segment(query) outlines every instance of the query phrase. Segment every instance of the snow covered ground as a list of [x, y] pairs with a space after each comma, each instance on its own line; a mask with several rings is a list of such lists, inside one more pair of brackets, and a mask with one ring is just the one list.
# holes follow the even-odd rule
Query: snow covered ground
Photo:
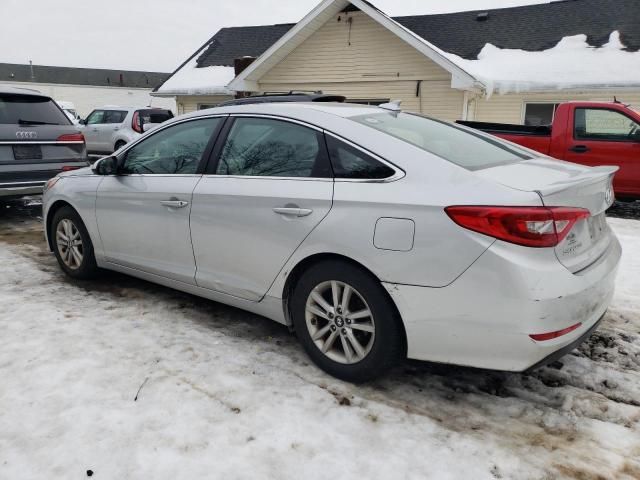
[[254, 315], [120, 275], [108, 274], [98, 281], [77, 284], [64, 277], [43, 244], [38, 220], [25, 220], [0, 214], [0, 479], [81, 479], [91, 470], [97, 479], [194, 479], [198, 478], [251, 479], [423, 479], [623, 479], [640, 478], [640, 220], [610, 219], [624, 246], [624, 256], [614, 303], [603, 325], [580, 350], [528, 376], [409, 362], [375, 383], [358, 387], [335, 380], [313, 367], [287, 329]]

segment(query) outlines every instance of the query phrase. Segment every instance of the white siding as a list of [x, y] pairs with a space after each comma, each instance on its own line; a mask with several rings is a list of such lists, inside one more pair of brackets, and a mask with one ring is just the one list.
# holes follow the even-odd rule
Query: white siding
[[616, 91], [610, 90], [600, 91], [573, 92], [561, 91], [550, 93], [535, 93], [494, 95], [488, 99], [477, 98], [475, 108], [475, 120], [487, 122], [510, 123], [519, 124], [523, 121], [524, 103], [529, 102], [554, 102], [552, 103], [571, 101], [612, 101], [615, 95], [622, 102], [640, 106], [640, 90], [634, 91]]
[[180, 96], [176, 97], [177, 113], [180, 114], [192, 112], [198, 110], [199, 105], [214, 105], [231, 99], [234, 97], [225, 95], [213, 96], [197, 96]]
[[37, 90], [43, 94], [51, 97], [55, 100], [72, 102], [80, 116], [84, 118], [94, 109], [106, 105], [133, 106], [150, 106], [166, 108], [176, 111], [176, 105], [173, 98], [162, 98], [150, 96], [151, 89], [114, 87], [105, 87], [51, 84], [33, 83], [0, 82], [0, 84], [23, 88], [28, 88]]

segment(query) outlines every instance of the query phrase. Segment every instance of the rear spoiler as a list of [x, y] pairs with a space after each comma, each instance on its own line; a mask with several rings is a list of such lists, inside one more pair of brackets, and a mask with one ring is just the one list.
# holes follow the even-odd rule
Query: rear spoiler
[[619, 170], [619, 166], [599, 166], [589, 168], [589, 170], [573, 177], [569, 180], [562, 182], [557, 182], [550, 185], [548, 187], [536, 190], [540, 195], [545, 196], [551, 195], [565, 190], [567, 186], [579, 184], [586, 186], [600, 182], [608, 176], [611, 181], [615, 173]]

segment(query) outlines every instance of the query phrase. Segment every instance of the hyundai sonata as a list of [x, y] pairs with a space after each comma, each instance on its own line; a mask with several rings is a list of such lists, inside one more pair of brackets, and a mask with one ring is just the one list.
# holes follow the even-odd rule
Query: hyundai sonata
[[313, 361], [330, 374], [351, 381], [370, 380], [404, 357], [500, 370], [521, 371], [541, 365], [572, 349], [596, 328], [610, 302], [622, 248], [606, 222], [605, 211], [613, 201], [611, 185], [615, 167], [591, 168], [554, 160], [518, 146], [454, 124], [401, 111], [395, 104], [373, 107], [346, 104], [298, 103], [242, 105], [205, 110], [172, 119], [90, 168], [61, 174], [48, 183], [44, 197], [45, 233], [62, 269], [73, 278], [89, 278], [100, 268], [115, 270], [263, 315], [292, 328]]

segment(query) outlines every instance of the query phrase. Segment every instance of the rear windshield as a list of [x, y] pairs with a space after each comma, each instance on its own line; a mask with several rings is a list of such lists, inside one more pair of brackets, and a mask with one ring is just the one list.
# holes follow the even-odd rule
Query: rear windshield
[[66, 116], [51, 99], [44, 97], [37, 96], [4, 94], [0, 93], [0, 124], [11, 124], [34, 125], [44, 124], [63, 125], [69, 125], [70, 122]]
[[170, 110], [159, 110], [154, 109], [152, 110], [140, 110], [139, 114], [144, 124], [148, 124], [150, 123], [154, 124], [158, 123], [162, 123], [174, 117]]
[[469, 170], [475, 170], [513, 163], [532, 158], [531, 154], [525, 150], [509, 145], [491, 137], [442, 121], [413, 114], [392, 112], [386, 113], [377, 113], [355, 116], [350, 119], [411, 144]]

